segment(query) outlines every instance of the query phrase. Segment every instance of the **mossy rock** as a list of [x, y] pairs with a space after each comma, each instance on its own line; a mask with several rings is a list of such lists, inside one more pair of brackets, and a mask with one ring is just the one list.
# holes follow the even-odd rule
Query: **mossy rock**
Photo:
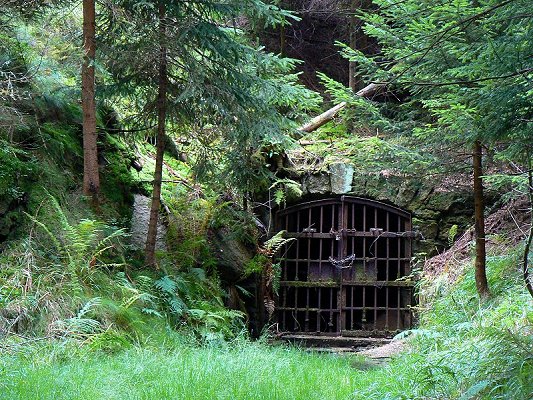
[[240, 281], [245, 273], [247, 265], [249, 265], [254, 256], [254, 251], [237, 238], [226, 228], [221, 228], [216, 230], [212, 230], [209, 234], [209, 247], [216, 260], [217, 268], [222, 280], [228, 284], [232, 284]]

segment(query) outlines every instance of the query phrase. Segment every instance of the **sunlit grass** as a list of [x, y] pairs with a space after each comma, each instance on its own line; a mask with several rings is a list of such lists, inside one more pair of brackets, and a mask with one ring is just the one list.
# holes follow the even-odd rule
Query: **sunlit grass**
[[292, 347], [274, 346], [241, 338], [226, 343], [216, 334], [211, 340], [204, 339], [202, 345], [192, 336], [153, 325], [152, 333], [137, 344], [130, 343], [129, 347], [111, 343], [113, 334], [98, 334], [92, 342], [83, 344], [74, 340], [62, 341], [2, 344], [0, 354], [0, 399], [250, 399], [295, 400], [329, 399], [372, 400], [397, 399], [497, 399], [530, 400], [533, 386], [533, 306], [516, 267], [517, 254], [489, 259], [488, 269], [493, 295], [490, 301], [480, 302], [475, 292], [472, 268], [457, 282], [435, 293], [423, 314], [421, 327], [412, 331], [410, 345], [405, 352], [387, 363], [375, 364], [356, 355], [319, 354]]
[[38, 358], [38, 352], [31, 355], [4, 358], [0, 378], [1, 385], [0, 398], [5, 399], [320, 399], [344, 399], [350, 397], [361, 376], [372, 372], [355, 369], [362, 362], [354, 362], [354, 356], [340, 356], [328, 354], [311, 354], [301, 350], [242, 342], [229, 347], [194, 347], [182, 345], [171, 350], [145, 349], [135, 348], [111, 356], [95, 353], [87, 353], [72, 357], [60, 350], [52, 360], [48, 357]]

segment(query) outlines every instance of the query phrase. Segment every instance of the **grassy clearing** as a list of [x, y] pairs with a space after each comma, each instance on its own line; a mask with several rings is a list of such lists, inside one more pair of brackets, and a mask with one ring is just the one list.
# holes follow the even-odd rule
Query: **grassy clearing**
[[134, 348], [113, 356], [91, 353], [69, 355], [66, 349], [55, 348], [21, 356], [3, 358], [0, 375], [1, 399], [213, 399], [348, 399], [361, 374], [354, 366], [365, 365], [354, 358], [320, 354], [310, 354], [297, 349], [275, 348], [243, 341], [220, 347], [195, 347], [180, 345], [172, 349]]

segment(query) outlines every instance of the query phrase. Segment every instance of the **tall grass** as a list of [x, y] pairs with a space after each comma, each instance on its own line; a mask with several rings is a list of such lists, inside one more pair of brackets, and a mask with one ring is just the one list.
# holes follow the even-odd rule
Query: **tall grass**
[[171, 350], [133, 348], [113, 357], [107, 357], [97, 353], [80, 354], [75, 357], [69, 356], [64, 361], [62, 351], [52, 358], [32, 355], [3, 358], [0, 370], [0, 399], [210, 399], [349, 399], [358, 378], [358, 370], [353, 368], [352, 358], [306, 353], [296, 349], [275, 348], [243, 341], [220, 347], [179, 345]]
[[489, 281], [493, 295], [490, 301], [481, 303], [476, 293], [472, 264], [465, 264], [466, 269], [457, 282], [448, 282], [446, 276], [440, 276], [437, 281], [427, 282], [423, 285], [422, 293], [427, 300], [426, 308], [421, 314], [420, 328], [405, 334], [411, 334], [411, 353], [402, 356], [383, 369], [382, 373], [390, 378], [384, 379], [379, 377], [362, 392], [354, 394], [354, 399], [511, 399], [531, 399], [533, 392], [533, 309], [531, 300], [521, 280], [519, 269], [520, 253], [516, 252], [507, 255], [491, 257], [488, 261]]
[[[377, 365], [366, 362], [360, 357], [310, 353], [296, 348], [274, 347], [241, 339], [226, 343], [216, 336], [200, 345], [195, 340], [154, 326], [152, 341], [110, 354], [100, 343], [95, 347], [103, 351], [92, 351], [93, 347], [67, 342], [36, 346], [21, 346], [19, 351], [7, 350], [0, 354], [0, 399], [306, 399], [377, 399], [530, 399], [533, 392], [533, 308], [520, 279], [516, 261], [518, 255], [491, 258], [488, 264], [493, 293], [492, 301], [480, 303], [476, 294], [470, 264], [460, 281], [452, 284], [443, 279], [424, 286], [427, 309], [421, 314], [421, 326], [405, 335], [410, 339], [410, 349], [387, 364]], [[103, 343], [110, 338], [102, 337]]]

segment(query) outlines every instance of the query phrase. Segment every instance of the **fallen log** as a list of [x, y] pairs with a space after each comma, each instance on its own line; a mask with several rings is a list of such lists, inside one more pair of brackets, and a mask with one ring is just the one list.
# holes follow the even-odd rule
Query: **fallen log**
[[360, 90], [356, 92], [356, 95], [361, 97], [366, 98], [370, 97], [376, 94], [387, 85], [383, 84], [379, 84], [371, 83], [365, 87]]
[[[308, 133], [314, 131], [333, 119], [338, 113], [340, 111], [346, 107], [347, 102], [342, 102], [321, 114], [317, 116], [307, 123], [302, 126], [297, 130]], [[355, 93], [359, 97], [367, 98], [374, 95], [381, 89], [386, 85], [382, 84], [376, 84], [372, 83]]]
[[343, 102], [330, 109], [314, 118], [306, 124], [299, 128], [299, 131], [306, 132], [311, 132], [317, 129], [334, 118], [336, 114], [346, 106], [346, 102]]

